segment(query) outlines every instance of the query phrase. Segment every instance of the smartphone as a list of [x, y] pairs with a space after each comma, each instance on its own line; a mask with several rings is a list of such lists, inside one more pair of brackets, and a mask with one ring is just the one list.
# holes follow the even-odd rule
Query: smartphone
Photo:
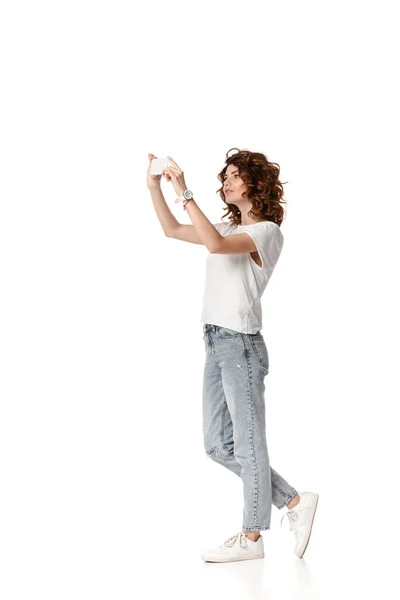
[[168, 158], [156, 158], [151, 161], [150, 175], [160, 175], [162, 174], [162, 170], [170, 165]]

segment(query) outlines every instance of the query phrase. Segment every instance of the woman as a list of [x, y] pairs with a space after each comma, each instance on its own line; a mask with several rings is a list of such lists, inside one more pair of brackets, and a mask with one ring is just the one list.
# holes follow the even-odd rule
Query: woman
[[[206, 355], [203, 389], [203, 428], [205, 449], [208, 456], [242, 478], [244, 498], [242, 531], [236, 533], [219, 546], [203, 553], [202, 559], [213, 563], [265, 557], [261, 530], [269, 530], [272, 504], [280, 509], [287, 505], [290, 528], [296, 535], [295, 553], [301, 558], [307, 548], [319, 495], [311, 492], [298, 492], [270, 466], [266, 440], [265, 421], [264, 380], [269, 368], [268, 353], [261, 330], [262, 326], [261, 297], [282, 251], [283, 237], [280, 228], [283, 218], [283, 188], [279, 178], [280, 167], [262, 154], [234, 148], [237, 152], [231, 156], [227, 153], [224, 167], [218, 176], [222, 185], [218, 191], [227, 208], [224, 217], [229, 215], [229, 221], [212, 224], [200, 210], [185, 182], [183, 172], [172, 158], [168, 157], [171, 164], [156, 176], [150, 175], [151, 161], [156, 157], [150, 153], [147, 182], [158, 218], [166, 236], [197, 244], [204, 244], [209, 251], [203, 302], [202, 322]], [[172, 183], [180, 202], [192, 221], [192, 226], [179, 223], [168, 208], [161, 190], [160, 182], [162, 176]]]

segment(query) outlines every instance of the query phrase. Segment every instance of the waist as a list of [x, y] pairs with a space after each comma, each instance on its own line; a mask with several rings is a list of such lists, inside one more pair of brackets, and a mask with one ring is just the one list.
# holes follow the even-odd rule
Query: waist
[[253, 334], [248, 334], [240, 331], [234, 330], [231, 329], [226, 327], [208, 323], [204, 323], [203, 326], [203, 333], [210, 332], [208, 331], [212, 331], [215, 333], [219, 332], [220, 330], [235, 333], [239, 333], [243, 335], [248, 335], [252, 336], [257, 335], [262, 335], [260, 330]]

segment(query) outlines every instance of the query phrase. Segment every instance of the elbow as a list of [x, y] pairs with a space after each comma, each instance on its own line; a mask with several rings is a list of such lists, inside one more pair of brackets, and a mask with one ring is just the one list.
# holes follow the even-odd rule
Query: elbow
[[221, 253], [221, 243], [216, 243], [218, 244], [214, 244], [208, 248], [210, 254], [217, 254]]

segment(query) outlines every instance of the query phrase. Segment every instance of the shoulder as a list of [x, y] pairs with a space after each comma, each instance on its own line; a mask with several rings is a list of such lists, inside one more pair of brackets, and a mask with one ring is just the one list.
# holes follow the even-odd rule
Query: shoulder
[[240, 227], [240, 232], [247, 232], [255, 239], [259, 240], [260, 244], [270, 247], [273, 246], [279, 249], [283, 247], [283, 235], [279, 225], [272, 221], [260, 221], [260, 222]]
[[264, 221], [261, 221], [257, 223], [254, 224], [255, 227], [260, 227], [269, 228], [273, 229], [280, 230], [280, 227], [275, 222], [268, 220]]
[[257, 223], [256, 226], [262, 226], [264, 230], [272, 232], [272, 233], [278, 237], [283, 237], [280, 226], [276, 223], [272, 221], [264, 221]]
[[230, 221], [226, 222], [213, 223], [213, 225], [221, 235], [226, 235], [232, 232], [237, 226], [238, 225], [234, 224]]
[[272, 221], [266, 221], [262, 223], [265, 227], [277, 246], [282, 247], [284, 238], [280, 227], [278, 224]]
[[278, 236], [282, 235], [282, 233], [279, 225], [272, 221], [260, 221], [253, 224], [239, 227], [243, 230], [256, 230], [261, 232], [265, 232], [274, 234]]

